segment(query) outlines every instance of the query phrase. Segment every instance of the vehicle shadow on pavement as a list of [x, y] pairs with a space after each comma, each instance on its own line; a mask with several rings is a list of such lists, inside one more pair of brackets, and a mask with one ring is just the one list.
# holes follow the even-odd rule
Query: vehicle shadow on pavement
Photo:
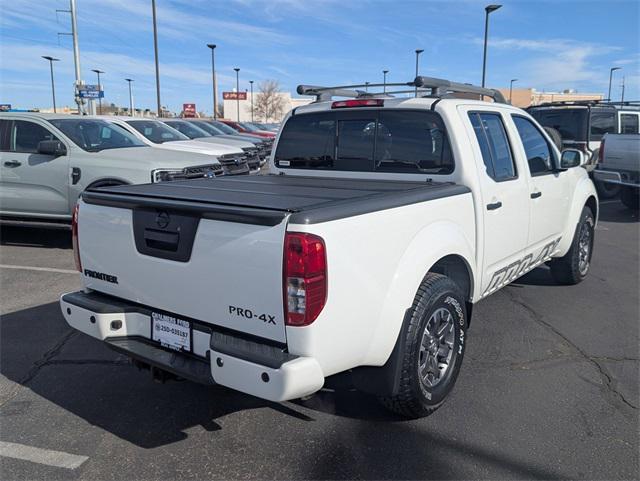
[[47, 248], [72, 249], [71, 232], [69, 229], [50, 229], [16, 226], [0, 226], [0, 245]]
[[[216, 431], [221, 429], [217, 419], [235, 412], [268, 407], [299, 420], [308, 421], [313, 419], [283, 404], [272, 403], [218, 386], [205, 386], [185, 381], [173, 381], [163, 385], [152, 381], [149, 371], [136, 369], [126, 358], [109, 349], [102, 343], [69, 328], [60, 313], [58, 303], [55, 302], [2, 315], [0, 319], [0, 373], [8, 379], [29, 389], [38, 395], [82, 419], [140, 447], [152, 448], [179, 441], [188, 437], [184, 431], [198, 425], [208, 431]], [[4, 418], [12, 408], [11, 399], [3, 399], [0, 415]]]
[[[361, 478], [392, 479], [458, 479], [475, 475], [466, 468], [457, 468], [454, 460], [469, 457], [520, 478], [557, 479], [563, 477], [558, 473], [511, 457], [498, 447], [478, 445], [438, 433], [428, 420], [406, 421], [386, 411], [375, 398], [352, 389], [347, 377], [328, 381], [330, 387], [304, 400], [281, 404], [269, 402], [224, 388], [203, 386], [188, 382], [172, 382], [162, 385], [152, 381], [148, 372], [136, 370], [125, 358], [110, 350], [102, 343], [72, 330], [66, 325], [56, 301], [3, 315], [0, 320], [0, 372], [10, 380], [23, 386], [47, 402], [38, 402], [37, 410], [17, 392], [1, 400], [0, 407], [3, 431], [11, 436], [22, 437], [41, 430], [44, 425], [57, 426], [59, 436], [94, 443], [100, 429], [143, 449], [153, 449], [186, 440], [190, 435], [199, 436], [198, 440], [214, 447], [234, 442], [239, 429], [249, 429], [247, 425], [266, 423], [257, 436], [243, 438], [242, 449], [248, 456], [243, 462], [257, 467], [264, 463], [264, 445], [274, 443], [283, 432], [302, 430], [310, 444], [296, 455], [296, 477], [312, 479], [346, 479]], [[69, 414], [83, 419], [91, 427], [78, 431], [78, 423], [69, 422]], [[263, 414], [266, 407], [286, 416], [274, 417]], [[328, 425], [336, 442], [327, 439]], [[241, 412], [243, 417], [224, 418]]]

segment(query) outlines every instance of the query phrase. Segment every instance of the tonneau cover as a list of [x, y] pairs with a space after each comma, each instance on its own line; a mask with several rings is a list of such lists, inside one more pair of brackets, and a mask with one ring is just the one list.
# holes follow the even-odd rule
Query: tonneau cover
[[170, 208], [201, 211], [204, 217], [231, 221], [275, 225], [287, 214], [292, 214], [288, 222], [296, 224], [313, 224], [469, 192], [469, 188], [451, 183], [423, 182], [271, 175], [233, 176], [210, 179], [197, 179], [151, 184], [104, 187], [85, 191], [82, 198], [87, 203], [134, 208], [147, 207]]

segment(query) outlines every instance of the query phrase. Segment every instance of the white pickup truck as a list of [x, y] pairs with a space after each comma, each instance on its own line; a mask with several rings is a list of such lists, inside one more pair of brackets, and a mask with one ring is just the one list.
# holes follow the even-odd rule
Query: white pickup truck
[[[328, 377], [346, 372], [357, 388], [377, 395], [387, 407], [406, 417], [422, 417], [436, 410], [450, 393], [462, 363], [473, 305], [544, 262], [561, 284], [578, 284], [589, 272], [599, 202], [580, 151], [567, 149], [561, 155], [543, 129], [526, 112], [506, 104], [498, 91], [419, 76], [405, 84], [336, 87], [299, 87], [299, 93], [317, 96], [314, 103], [294, 109], [285, 119], [270, 160], [271, 175], [99, 188], [84, 192], [78, 203], [73, 230], [76, 259], [85, 289], [64, 295], [59, 303], [70, 326], [103, 341], [161, 379], [171, 376], [218, 384], [269, 400], [284, 402], [320, 391]], [[456, 98], [457, 92], [493, 97], [494, 102]]]

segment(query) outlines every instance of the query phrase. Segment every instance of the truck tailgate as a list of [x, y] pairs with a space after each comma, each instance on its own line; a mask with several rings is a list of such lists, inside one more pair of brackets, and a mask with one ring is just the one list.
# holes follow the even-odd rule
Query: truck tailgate
[[270, 222], [260, 224], [208, 219], [201, 213], [190, 212], [188, 208], [116, 207], [82, 202], [79, 209], [79, 243], [85, 284], [88, 288], [145, 305], [151, 308], [279, 342], [286, 343], [283, 309], [282, 284], [282, 263], [286, 216], [273, 217]]

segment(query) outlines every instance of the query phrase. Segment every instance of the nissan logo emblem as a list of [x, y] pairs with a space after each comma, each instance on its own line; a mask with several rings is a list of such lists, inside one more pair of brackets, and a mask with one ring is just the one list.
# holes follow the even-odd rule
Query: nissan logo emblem
[[162, 211], [160, 212], [159, 212], [156, 218], [156, 223], [159, 227], [163, 229], [167, 227], [170, 223], [170, 219], [169, 215], [166, 211]]

